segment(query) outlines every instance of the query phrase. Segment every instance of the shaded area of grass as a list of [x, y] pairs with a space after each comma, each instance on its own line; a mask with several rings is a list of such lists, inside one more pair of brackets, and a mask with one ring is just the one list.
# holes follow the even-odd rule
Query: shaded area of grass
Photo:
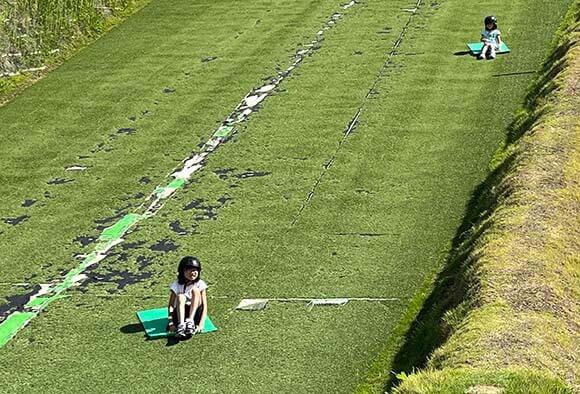
[[[578, 82], [580, 77], [579, 36], [580, 3], [574, 2], [555, 40], [556, 44], [526, 99], [524, 108], [510, 126], [505, 145], [494, 157], [494, 170], [475, 192], [464, 221], [453, 242], [453, 250], [431, 293], [407, 334], [407, 339], [395, 358], [393, 368], [403, 382], [396, 392], [404, 393], [467, 392], [570, 392], [578, 386], [574, 344], [578, 341], [578, 207]], [[428, 367], [408, 378], [407, 373]], [[398, 379], [393, 376], [387, 385], [391, 387]]]

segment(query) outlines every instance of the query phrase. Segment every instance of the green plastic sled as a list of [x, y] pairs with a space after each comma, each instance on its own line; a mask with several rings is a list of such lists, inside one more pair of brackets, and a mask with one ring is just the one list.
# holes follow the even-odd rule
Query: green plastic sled
[[[147, 337], [151, 339], [165, 338], [174, 335], [173, 333], [167, 332], [168, 318], [168, 313], [167, 306], [163, 308], [151, 309], [137, 312], [137, 315], [145, 330]], [[202, 333], [210, 333], [218, 330], [209, 317], [210, 316], [206, 316], [204, 326]]]
[[[482, 42], [479, 42], [475, 43], [468, 43], [467, 45], [472, 55], [480, 55], [483, 48], [483, 44]], [[508, 47], [505, 42], [502, 42], [500, 46], [499, 50], [496, 51], [497, 54], [509, 53], [511, 51]]]

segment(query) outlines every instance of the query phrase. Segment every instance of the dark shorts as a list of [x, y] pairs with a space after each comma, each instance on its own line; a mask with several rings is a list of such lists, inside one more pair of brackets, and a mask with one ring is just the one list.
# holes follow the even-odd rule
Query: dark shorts
[[[197, 327], [201, 321], [201, 317], [203, 310], [203, 304], [201, 304], [197, 309], [194, 314], [194, 322]], [[172, 315], [172, 320], [175, 327], [177, 327], [179, 323], [178, 313], [177, 309], [174, 309]], [[188, 317], [191, 309], [191, 304], [186, 304], [185, 307], [185, 321]]]

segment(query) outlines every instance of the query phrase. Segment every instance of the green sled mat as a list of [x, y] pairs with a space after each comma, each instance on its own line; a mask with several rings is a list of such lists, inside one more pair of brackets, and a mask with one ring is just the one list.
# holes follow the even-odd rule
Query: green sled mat
[[[147, 336], [151, 339], [165, 338], [173, 335], [174, 334], [166, 331], [168, 320], [168, 312], [167, 307], [163, 308], [159, 308], [137, 312], [137, 315], [145, 330]], [[208, 316], [206, 316], [204, 326], [202, 333], [207, 333], [215, 331], [218, 329], [212, 322]]]
[[[470, 51], [473, 55], [479, 55], [481, 52], [483, 48], [483, 44], [482, 42], [479, 42], [475, 43], [468, 43], [467, 45]], [[496, 52], [499, 54], [505, 53], [509, 53], [511, 51], [510, 50], [507, 45], [503, 42], [502, 42], [498, 51]]]

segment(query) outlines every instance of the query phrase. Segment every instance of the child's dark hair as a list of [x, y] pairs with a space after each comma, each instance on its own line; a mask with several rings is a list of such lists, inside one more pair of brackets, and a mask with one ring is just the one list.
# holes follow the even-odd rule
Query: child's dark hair
[[497, 29], [497, 18], [494, 16], [489, 15], [491, 16], [486, 16], [484, 20], [484, 23], [486, 30], [490, 30], [491, 29], [487, 29], [487, 25], [492, 24], [493, 26], [491, 30], [493, 30]]
[[178, 284], [186, 284], [188, 281], [184, 274], [187, 269], [193, 269], [197, 270], [198, 274], [197, 278], [192, 282], [195, 283], [200, 279], [201, 268], [201, 264], [198, 258], [193, 256], [185, 256], [180, 260], [178, 267]]

